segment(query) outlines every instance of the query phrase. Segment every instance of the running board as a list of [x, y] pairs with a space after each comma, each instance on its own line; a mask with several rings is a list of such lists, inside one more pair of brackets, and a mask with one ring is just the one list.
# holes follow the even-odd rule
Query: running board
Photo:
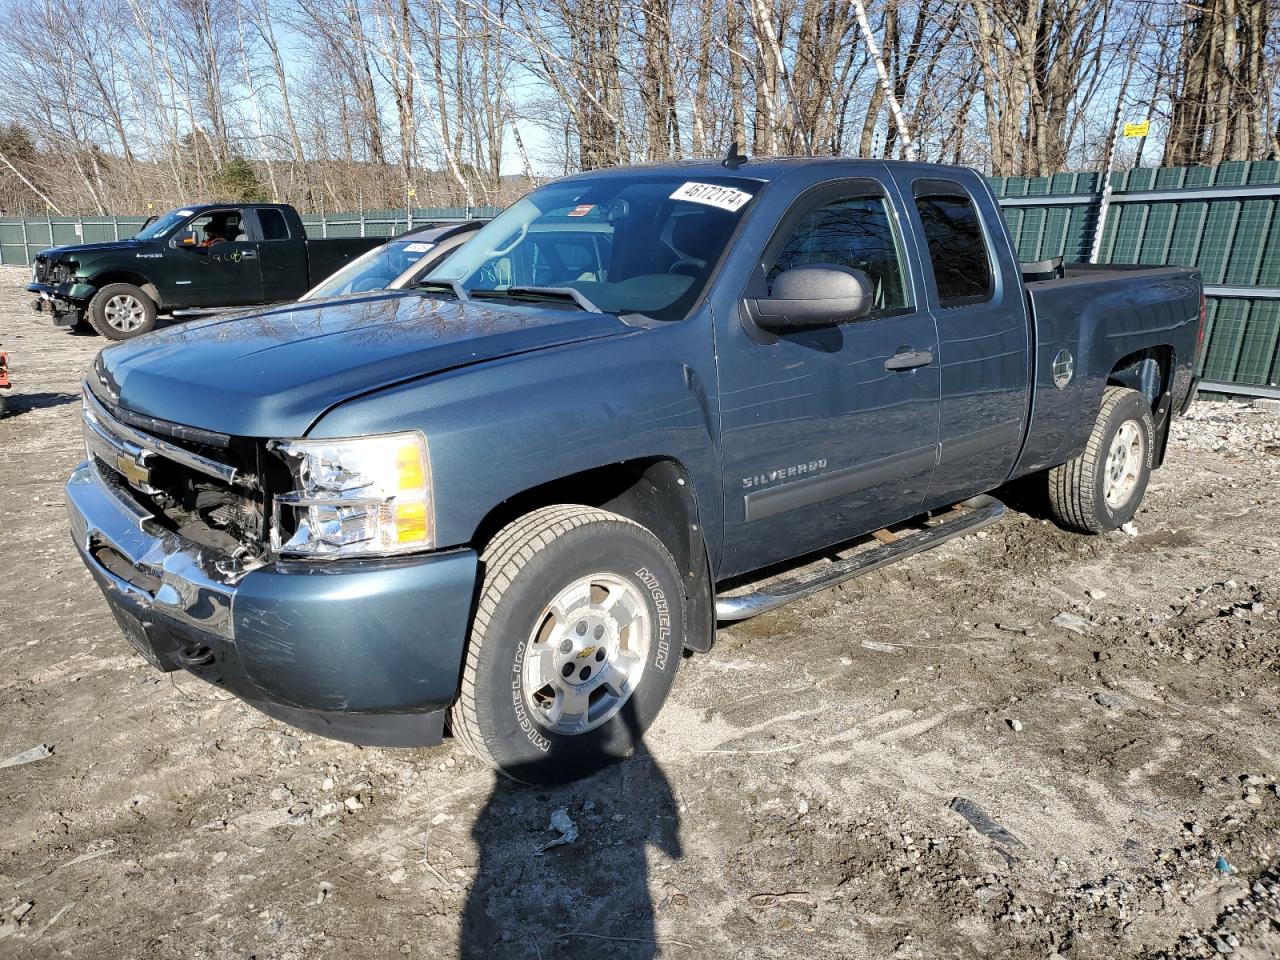
[[717, 621], [733, 622], [747, 619], [935, 547], [956, 537], [972, 533], [999, 520], [1005, 512], [1005, 505], [991, 496], [983, 495], [965, 501], [954, 508], [954, 517], [914, 533], [902, 536], [887, 534], [876, 538], [881, 544], [817, 570], [774, 583], [759, 591], [739, 595], [718, 597], [715, 606]]

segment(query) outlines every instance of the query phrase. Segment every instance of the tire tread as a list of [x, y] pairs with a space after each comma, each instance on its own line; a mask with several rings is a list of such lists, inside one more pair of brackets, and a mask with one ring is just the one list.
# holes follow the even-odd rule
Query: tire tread
[[[602, 523], [629, 526], [653, 537], [646, 528], [624, 517], [598, 508], [572, 504], [560, 504], [541, 508], [524, 515], [502, 528], [483, 550], [480, 559], [483, 581], [467, 643], [458, 697], [449, 713], [450, 728], [455, 738], [471, 753], [491, 766], [500, 767], [499, 759], [483, 735], [476, 678], [487, 639], [487, 632], [500, 598], [528, 563], [555, 540], [575, 529], [591, 523]], [[654, 537], [652, 541], [665, 551], [660, 542]]]
[[1112, 412], [1128, 396], [1137, 392], [1120, 386], [1108, 385], [1105, 389], [1099, 411], [1084, 450], [1067, 462], [1048, 470], [1049, 505], [1054, 518], [1062, 527], [1082, 533], [1101, 533], [1106, 529], [1099, 521], [1094, 508], [1097, 494], [1095, 480], [1099, 459], [1106, 456], [1104, 445]]

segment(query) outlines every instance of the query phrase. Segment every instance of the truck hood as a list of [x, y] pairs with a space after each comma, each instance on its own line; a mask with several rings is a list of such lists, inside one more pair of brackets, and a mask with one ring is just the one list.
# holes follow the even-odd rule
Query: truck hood
[[397, 293], [290, 305], [263, 312], [209, 318], [177, 325], [101, 350], [90, 383], [103, 399], [132, 411], [171, 422], [238, 436], [277, 437], [301, 436], [328, 409], [343, 400], [400, 382], [504, 356], [633, 331], [614, 316], [547, 308], [446, 301], [411, 294]]
[[59, 246], [41, 251], [38, 255], [52, 261], [65, 257], [74, 259], [80, 256], [111, 252], [123, 252], [149, 246], [150, 242], [131, 239], [123, 239], [118, 241]]

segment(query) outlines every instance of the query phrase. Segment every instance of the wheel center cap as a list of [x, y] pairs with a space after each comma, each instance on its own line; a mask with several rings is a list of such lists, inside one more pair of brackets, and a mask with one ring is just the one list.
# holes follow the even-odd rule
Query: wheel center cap
[[593, 677], [598, 677], [604, 664], [608, 659], [614, 631], [606, 620], [597, 616], [585, 614], [570, 618], [569, 629], [556, 647], [555, 658], [556, 669], [563, 681], [576, 687], [589, 683]]

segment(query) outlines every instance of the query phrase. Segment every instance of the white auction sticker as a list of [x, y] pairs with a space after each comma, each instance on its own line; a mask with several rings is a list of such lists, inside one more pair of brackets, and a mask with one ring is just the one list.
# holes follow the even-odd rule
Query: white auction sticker
[[685, 182], [670, 195], [670, 199], [688, 201], [717, 207], [732, 212], [738, 210], [750, 200], [752, 195], [734, 188], [699, 182]]
[[405, 248], [405, 253], [425, 253], [432, 249], [435, 244], [428, 242], [414, 242], [408, 244]]

